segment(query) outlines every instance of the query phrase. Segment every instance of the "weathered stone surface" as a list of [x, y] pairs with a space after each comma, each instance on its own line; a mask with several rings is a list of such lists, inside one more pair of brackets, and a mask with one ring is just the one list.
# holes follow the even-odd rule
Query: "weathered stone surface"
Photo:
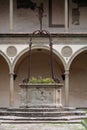
[[21, 89], [20, 92], [21, 102], [21, 106], [51, 106], [55, 105], [56, 106], [60, 106], [61, 102], [61, 90], [60, 88], [64, 85], [62, 84], [49, 84], [51, 85], [47, 84], [43, 85], [45, 84], [40, 85], [42, 84], [31, 85], [25, 84], [23, 85], [24, 84], [20, 85]]
[[64, 124], [66, 123], [62, 124], [63, 125], [56, 123], [58, 124], [54, 123], [56, 124], [52, 124], [46, 123], [47, 124], [43, 123], [37, 124], [33, 123], [35, 124], [20, 124], [22, 125], [18, 124], [2, 124], [0, 127], [1, 130], [18, 130], [16, 129], [21, 130], [39, 130], [37, 129], [44, 130], [55, 130], [53, 129], [58, 130], [85, 130], [85, 128], [80, 124]]
[[[87, 44], [87, 37], [85, 35], [81, 36], [80, 36], [76, 34], [75, 38], [73, 35], [73, 34], [69, 36], [68, 37], [68, 33], [67, 35], [63, 35], [61, 36], [57, 34], [56, 36], [56, 34], [52, 36], [53, 45], [54, 44], [66, 44], [64, 45], [71, 44], [76, 44], [74, 45], [79, 44], [83, 44], [81, 43], [86, 44]], [[11, 34], [7, 35], [6, 33], [6, 36], [2, 36], [1, 34], [0, 39], [0, 44], [29, 44], [30, 39], [31, 35], [32, 34], [23, 34], [19, 35], [19, 34], [14, 35], [16, 34]], [[32, 39], [32, 43], [35, 44], [49, 44], [49, 37], [47, 36], [35, 35], [37, 36], [33, 36]]]

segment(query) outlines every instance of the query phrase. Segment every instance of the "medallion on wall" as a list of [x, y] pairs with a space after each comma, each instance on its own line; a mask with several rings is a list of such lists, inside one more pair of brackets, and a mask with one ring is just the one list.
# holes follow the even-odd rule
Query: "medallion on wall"
[[6, 51], [6, 52], [9, 57], [13, 57], [17, 54], [17, 50], [16, 47], [13, 46], [9, 46]]
[[68, 46], [66, 46], [62, 48], [61, 52], [64, 57], [70, 57], [72, 54], [72, 48]]

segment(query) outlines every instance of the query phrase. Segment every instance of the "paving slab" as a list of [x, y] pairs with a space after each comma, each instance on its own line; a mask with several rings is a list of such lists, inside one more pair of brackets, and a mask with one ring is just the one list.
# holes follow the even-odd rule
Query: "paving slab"
[[85, 130], [84, 126], [81, 124], [73, 124], [63, 123], [65, 124], [61, 123], [63, 124], [51, 123], [42, 123], [36, 124], [32, 123], [34, 124], [1, 124], [0, 126], [0, 130]]

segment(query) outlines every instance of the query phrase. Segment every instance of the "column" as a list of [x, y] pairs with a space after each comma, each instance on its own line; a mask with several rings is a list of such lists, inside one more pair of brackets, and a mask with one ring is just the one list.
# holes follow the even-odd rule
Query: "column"
[[65, 31], [68, 31], [68, 0], [65, 0]]
[[68, 107], [69, 107], [69, 70], [66, 70], [65, 73], [65, 106]]
[[9, 25], [10, 27], [9, 26], [10, 31], [13, 31], [13, 0], [9, 0]]
[[10, 73], [10, 107], [13, 107], [14, 105], [14, 73]]

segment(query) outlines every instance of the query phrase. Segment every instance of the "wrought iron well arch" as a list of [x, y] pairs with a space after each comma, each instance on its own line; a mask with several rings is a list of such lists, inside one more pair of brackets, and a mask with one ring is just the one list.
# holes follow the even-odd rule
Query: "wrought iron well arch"
[[42, 21], [44, 9], [43, 8], [43, 3], [41, 3], [39, 7], [36, 6], [37, 9], [38, 7], [39, 18], [40, 24], [40, 29], [35, 31], [31, 34], [29, 45], [29, 53], [28, 66], [28, 73], [27, 78], [23, 80], [23, 83], [28, 83], [30, 79], [30, 70], [31, 56], [31, 48], [33, 43], [32, 42], [33, 36], [40, 35], [40, 36], [44, 36], [48, 37], [49, 41], [50, 53], [50, 57], [51, 71], [51, 76], [52, 78], [56, 83], [60, 83], [60, 81], [57, 77], [56, 79], [54, 75], [54, 70], [53, 57], [53, 49], [52, 36], [53, 35], [49, 34], [51, 33], [46, 30], [43, 30], [42, 27]]

